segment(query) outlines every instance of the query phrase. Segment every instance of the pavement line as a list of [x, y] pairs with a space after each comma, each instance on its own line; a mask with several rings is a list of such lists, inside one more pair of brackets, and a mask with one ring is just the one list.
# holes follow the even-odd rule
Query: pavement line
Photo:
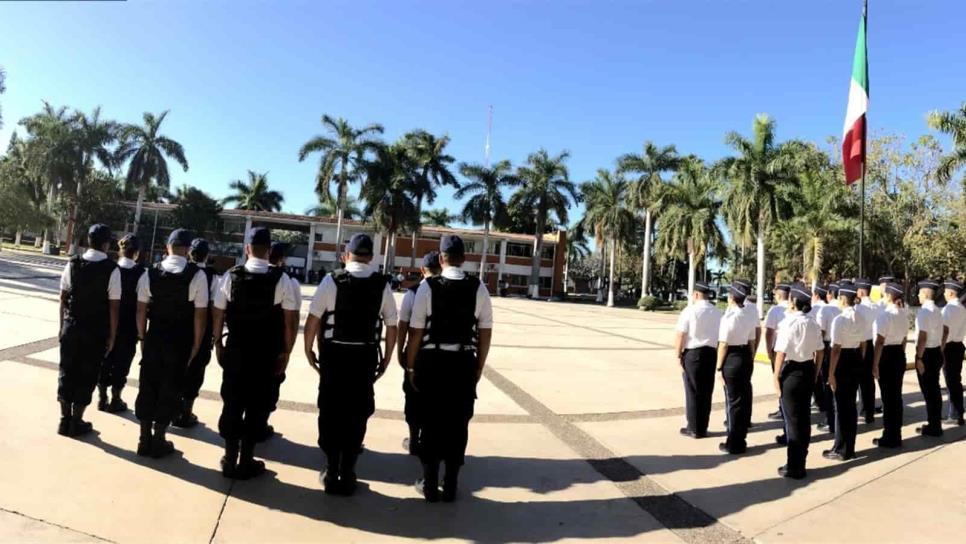
[[210, 538], [209, 539], [209, 544], [213, 543], [220, 525], [221, 520], [223, 516], [225, 510], [236, 480], [232, 479], [230, 483], [229, 487], [225, 495], [225, 498], [220, 510], [217, 518]]
[[[685, 407], [673, 407], [644, 410], [625, 411], [617, 412], [593, 413], [563, 414], [557, 415], [570, 423], [602, 422], [626, 420], [647, 419], [685, 415]], [[752, 402], [756, 403], [773, 401], [778, 398], [778, 394], [767, 394], [753, 397]], [[720, 401], [712, 404], [712, 410], [725, 409], [726, 402]]]
[[610, 480], [628, 498], [687, 543], [712, 543], [751, 542], [738, 532], [724, 525], [706, 513], [666, 489], [584, 431], [555, 412], [491, 367], [485, 367], [484, 376], [499, 389], [522, 407], [576, 453], [582, 457], [599, 473]]
[[0, 507], [0, 511], [22, 517], [34, 521], [55, 527], [75, 533], [90, 537], [100, 541], [116, 544], [115, 541], [110, 540], [91, 533], [84, 532], [73, 528], [43, 519], [34, 517], [20, 512], [2, 507]]
[[665, 350], [669, 348], [657, 347], [596, 347], [574, 346], [548, 346], [526, 345], [502, 344], [491, 344], [491, 348], [535, 349], [556, 350], [569, 351], [567, 350], [580, 351], [638, 351]]
[[520, 314], [535, 318], [541, 319], [568, 326], [587, 330], [601, 334], [612, 336], [666, 349], [674, 349], [674, 345], [654, 342], [630, 336], [612, 332], [602, 329], [580, 325], [523, 311], [500, 306], [502, 310]]
[[0, 350], [0, 360], [12, 360], [25, 357], [32, 354], [48, 350], [59, 345], [59, 340], [56, 336], [48, 338]]

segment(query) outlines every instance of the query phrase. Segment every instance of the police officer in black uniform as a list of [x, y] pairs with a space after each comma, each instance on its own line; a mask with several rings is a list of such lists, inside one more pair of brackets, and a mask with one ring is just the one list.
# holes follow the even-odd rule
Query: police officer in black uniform
[[[373, 257], [373, 241], [367, 234], [356, 234], [350, 239], [343, 257], [345, 268], [326, 277], [317, 289], [312, 301], [304, 331], [304, 346], [307, 359], [320, 375], [318, 403], [319, 409], [319, 444], [326, 457], [326, 467], [320, 478], [327, 494], [350, 495], [355, 491], [357, 481], [355, 466], [362, 447], [368, 419], [375, 411], [373, 384], [386, 370], [395, 348], [397, 332], [397, 314], [388, 276], [374, 272], [370, 264]], [[384, 323], [386, 327], [384, 352], [380, 353], [380, 339]]]
[[61, 408], [61, 416], [58, 428], [58, 434], [74, 437], [91, 432], [92, 425], [82, 419], [86, 407], [90, 404], [98, 377], [98, 372], [105, 355], [112, 351], [117, 333], [121, 294], [120, 275], [114, 262], [108, 259], [106, 254], [111, 242], [111, 230], [104, 224], [91, 225], [88, 233], [89, 249], [82, 254], [71, 259], [62, 273], [60, 285], [60, 360], [57, 397]]
[[[118, 243], [120, 254], [117, 262], [122, 289], [117, 334], [113, 349], [103, 360], [98, 383], [99, 393], [98, 410], [113, 413], [126, 411], [128, 407], [121, 397], [121, 393], [126, 383], [132, 361], [135, 355], [138, 338], [136, 321], [137, 299], [137, 284], [145, 268], [137, 262], [139, 255], [139, 240], [134, 234], [127, 234]], [[112, 398], [108, 401], [107, 388], [111, 388]]]
[[177, 427], [186, 428], [194, 427], [198, 422], [198, 418], [193, 412], [193, 406], [203, 384], [206, 370], [211, 358], [212, 344], [209, 340], [212, 336], [212, 316], [211, 309], [214, 296], [214, 292], [218, 282], [218, 276], [212, 268], [208, 267], [206, 262], [209, 252], [209, 245], [204, 238], [196, 238], [192, 240], [188, 254], [189, 260], [205, 274], [209, 300], [204, 336], [198, 353], [189, 365], [184, 380], [181, 403], [181, 412], [172, 424]]
[[492, 331], [492, 309], [488, 291], [478, 278], [466, 275], [461, 268], [465, 260], [465, 247], [461, 238], [455, 235], [447, 235], [441, 238], [440, 249], [441, 275], [426, 279], [417, 290], [411, 318], [407, 352], [407, 370], [420, 397], [423, 413], [419, 453], [425, 478], [417, 485], [427, 501], [434, 502], [440, 499], [438, 484], [440, 462], [445, 463], [442, 499], [448, 503], [456, 499], [459, 471], [464, 462], [468, 436], [468, 425], [473, 415], [477, 383], [481, 376], [488, 356]]
[[158, 458], [174, 452], [173, 444], [165, 439], [169, 423], [181, 412], [181, 388], [189, 363], [194, 360], [201, 348], [207, 323], [209, 293], [205, 274], [193, 263], [188, 262], [187, 253], [192, 240], [190, 233], [183, 229], [175, 229], [169, 234], [166, 258], [145, 271], [138, 283], [138, 299], [137, 322], [139, 338], [143, 338], [138, 394], [135, 409], [141, 428], [137, 454]]
[[[301, 307], [302, 298], [301, 297], [300, 284], [297, 279], [284, 269], [285, 257], [289, 244], [275, 241], [271, 245], [269, 256], [270, 265], [283, 271], [283, 277], [290, 283], [292, 296], [295, 302], [295, 317], [289, 325], [293, 339], [297, 337], [299, 325], [298, 313]], [[270, 413], [275, 411], [280, 397], [280, 387], [287, 377], [283, 371], [275, 380], [271, 391], [270, 402]], [[275, 435], [274, 427], [270, 424], [266, 424], [264, 432], [259, 438], [260, 442], [267, 440]]]
[[[405, 397], [404, 413], [410, 435], [404, 439], [403, 448], [412, 455], [419, 455], [418, 449], [420, 433], [418, 394], [413, 388], [407, 374], [405, 372], [402, 386]], [[418, 289], [422, 282], [409, 286], [404, 295], [400, 305], [398, 328], [398, 361], [402, 368], [406, 369], [407, 338], [413, 306]], [[441, 272], [441, 268], [438, 251], [431, 251], [423, 256], [421, 267], [421, 272], [423, 279], [438, 276]]]
[[[277, 385], [287, 366], [291, 349], [294, 344], [298, 315], [291, 284], [283, 271], [269, 263], [271, 232], [265, 227], [255, 227], [248, 235], [249, 242], [245, 247], [247, 258], [244, 265], [234, 267], [226, 273], [217, 291], [213, 305], [213, 328], [216, 356], [223, 369], [221, 392], [223, 407], [219, 422], [219, 433], [225, 440], [225, 454], [221, 462], [223, 476], [243, 480], [254, 477], [264, 472], [265, 463], [254, 458], [254, 446], [264, 436], [269, 415], [277, 398]], [[223, 339], [222, 333], [225, 323], [228, 329], [227, 340]]]

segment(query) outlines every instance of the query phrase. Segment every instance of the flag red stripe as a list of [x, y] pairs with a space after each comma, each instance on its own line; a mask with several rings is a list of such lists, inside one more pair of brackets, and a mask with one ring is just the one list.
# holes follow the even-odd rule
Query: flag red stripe
[[861, 178], [866, 154], [865, 144], [866, 138], [866, 118], [864, 113], [854, 123], [843, 139], [842, 150], [843, 163], [846, 177], [846, 184], [849, 185]]

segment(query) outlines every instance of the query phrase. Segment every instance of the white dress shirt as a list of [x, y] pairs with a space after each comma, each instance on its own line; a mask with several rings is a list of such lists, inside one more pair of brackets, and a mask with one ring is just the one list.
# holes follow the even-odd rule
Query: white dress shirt
[[721, 318], [718, 334], [718, 342], [724, 342], [729, 346], [739, 346], [746, 345], [754, 340], [758, 325], [757, 318], [745, 311], [744, 308], [730, 306]]
[[[120, 300], [121, 296], [121, 283], [119, 270], [115, 269], [111, 274], [108, 281], [107, 293], [109, 300]], [[60, 290], [65, 292], [70, 290], [72, 286], [71, 281], [71, 263], [69, 260], [62, 273], [60, 280]], [[88, 249], [81, 255], [81, 259], [90, 262], [99, 262], [108, 258], [106, 253], [92, 249]]]
[[[288, 276], [283, 272], [276, 285], [273, 302], [276, 305], [281, 305], [282, 309], [288, 311], [298, 311], [299, 307]], [[214, 301], [214, 307], [220, 310], [225, 310], [231, 299], [232, 278], [230, 273], [225, 273], [219, 282]], [[248, 272], [254, 274], [266, 274], [271, 266], [268, 260], [249, 256], [244, 265], [244, 269]]]
[[787, 362], [806, 362], [813, 361], [816, 352], [824, 349], [821, 332], [817, 323], [799, 311], [792, 311], [783, 322], [778, 330], [775, 346], [775, 351], [785, 353]]
[[826, 306], [826, 302], [822, 301], [817, 301], [812, 303], [811, 309], [807, 315], [810, 318], [816, 321], [817, 325], [818, 323], [821, 329], [821, 323], [819, 319], [822, 307]]
[[907, 336], [909, 327], [908, 318], [908, 312], [906, 308], [900, 308], [893, 304], [887, 304], [879, 314], [875, 322], [874, 331], [876, 336], [883, 336], [885, 345], [889, 346], [894, 345], [901, 345]]
[[826, 341], [831, 341], [831, 325], [834, 318], [841, 314], [842, 311], [837, 302], [827, 303], [821, 307], [818, 317], [818, 323], [823, 332], [823, 339]]
[[[416, 293], [408, 288], [404, 293], [399, 310], [399, 321], [404, 321], [408, 323], [411, 319], [412, 311]], [[420, 284], [424, 281], [423, 279]]]
[[[190, 282], [188, 292], [188, 301], [193, 302], [195, 309], [208, 307], [210, 294], [207, 284], [207, 278], [204, 272], [198, 269]], [[164, 271], [176, 274], [180, 273], [186, 268], [188, 261], [184, 256], [169, 255], [161, 261], [161, 267]], [[148, 303], [152, 299], [149, 271], [145, 270], [142, 274], [137, 285], [137, 292], [138, 302]]]
[[916, 335], [918, 340], [919, 333], [925, 331], [926, 335], [925, 348], [935, 348], [941, 345], [943, 329], [943, 319], [940, 311], [932, 300], [926, 300], [918, 311], [915, 322], [916, 328]]
[[958, 299], [954, 299], [948, 302], [942, 310], [943, 324], [949, 329], [948, 333], [947, 342], [963, 342], [966, 331], [966, 310]]
[[781, 323], [787, 316], [790, 305], [789, 301], [782, 301], [771, 307], [766, 315], [765, 322], [765, 329], [778, 329]]
[[[220, 286], [221, 276], [216, 273], [213, 273], [211, 279], [209, 287], [209, 302], [213, 304], [218, 290]], [[204, 263], [195, 263], [199, 269], [206, 269], [206, 264]]]
[[864, 341], [864, 324], [861, 318], [857, 313], [854, 307], [845, 307], [841, 312], [832, 322], [830, 332], [831, 344], [840, 346], [843, 349], [858, 349]]
[[137, 263], [132, 259], [128, 258], [124, 256], [119, 256], [117, 263], [118, 267], [125, 269], [130, 269], [135, 267]]
[[704, 347], [717, 347], [718, 337], [722, 316], [722, 312], [707, 300], [701, 300], [684, 309], [679, 316], [676, 326], [677, 332], [686, 334], [687, 338], [685, 349], [694, 349]]
[[[325, 312], [334, 312], [335, 308], [338, 288], [331, 274], [325, 277], [318, 287], [310, 304], [309, 313], [320, 319]], [[387, 282], [383, 294], [380, 315], [386, 327], [397, 325], [398, 317], [396, 306], [390, 287]], [[365, 263], [350, 261], [345, 266], [346, 273], [358, 278], [366, 278], [372, 275], [373, 271], [369, 265]], [[334, 333], [335, 316], [330, 314], [325, 325], [325, 338], [332, 338]]]
[[873, 340], [873, 328], [877, 312], [876, 306], [872, 303], [871, 298], [866, 297], [862, 299], [861, 303], [854, 306], [856, 311], [863, 323], [863, 341]]

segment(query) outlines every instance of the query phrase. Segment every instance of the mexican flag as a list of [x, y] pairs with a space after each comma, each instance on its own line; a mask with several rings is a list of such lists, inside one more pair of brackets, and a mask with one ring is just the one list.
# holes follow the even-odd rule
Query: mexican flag
[[866, 33], [867, 8], [864, 7], [856, 43], [847, 110], [843, 132], [842, 153], [847, 186], [861, 178], [866, 161], [867, 115], [869, 96]]

